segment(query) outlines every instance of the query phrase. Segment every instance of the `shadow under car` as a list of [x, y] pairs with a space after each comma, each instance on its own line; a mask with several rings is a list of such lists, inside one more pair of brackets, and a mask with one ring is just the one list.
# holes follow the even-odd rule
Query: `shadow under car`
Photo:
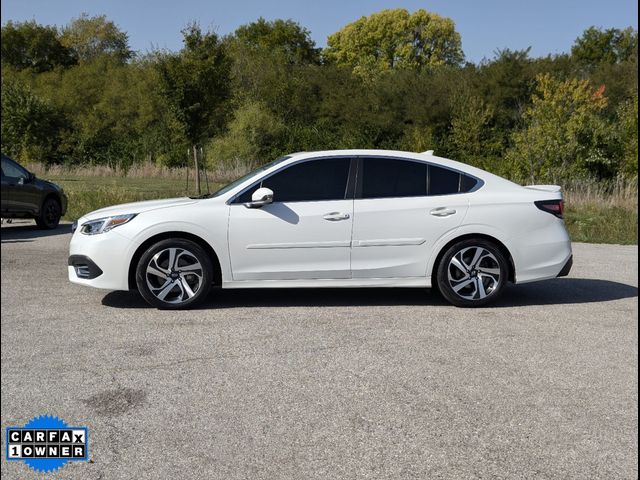
[[[197, 309], [254, 307], [341, 306], [384, 306], [407, 305], [442, 306], [450, 305], [434, 290], [403, 288], [342, 288], [302, 289], [215, 289], [206, 300]], [[590, 303], [637, 297], [639, 289], [634, 286], [607, 280], [576, 278], [562, 278], [520, 285], [510, 285], [501, 298], [489, 308]], [[101, 304], [115, 308], [151, 308], [136, 291], [113, 291], [104, 296]]]

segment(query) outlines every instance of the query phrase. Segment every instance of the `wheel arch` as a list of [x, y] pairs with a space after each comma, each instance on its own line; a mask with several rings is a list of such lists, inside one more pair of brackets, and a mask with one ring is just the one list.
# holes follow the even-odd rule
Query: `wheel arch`
[[509, 271], [508, 278], [510, 282], [515, 283], [515, 266], [512, 254], [504, 243], [495, 237], [487, 234], [477, 233], [468, 233], [456, 237], [450, 240], [444, 245], [440, 249], [437, 254], [431, 270], [431, 280], [432, 288], [437, 288], [437, 273], [440, 262], [446, 251], [453, 245], [461, 241], [472, 239], [482, 239], [494, 243], [508, 261]]
[[171, 239], [184, 239], [192, 241], [202, 247], [209, 256], [212, 261], [213, 267], [213, 275], [214, 285], [222, 285], [222, 272], [220, 262], [217, 254], [209, 242], [197, 235], [188, 232], [180, 231], [169, 231], [157, 234], [150, 237], [143, 242], [138, 246], [131, 259], [128, 270], [128, 285], [130, 290], [136, 290], [137, 288], [135, 277], [138, 262], [146, 250], [152, 245], [162, 240]]
[[56, 192], [51, 191], [44, 195], [44, 196], [38, 207], [37, 215], [38, 213], [38, 216], [42, 212], [44, 205], [45, 204], [47, 200], [52, 199], [56, 201], [60, 207], [61, 209], [61, 214], [62, 212], [62, 201], [60, 197]]

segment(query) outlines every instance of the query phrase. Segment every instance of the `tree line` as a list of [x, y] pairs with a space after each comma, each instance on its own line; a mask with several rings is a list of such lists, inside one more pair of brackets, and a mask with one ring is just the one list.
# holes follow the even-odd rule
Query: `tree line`
[[131, 51], [127, 34], [105, 16], [81, 15], [62, 28], [29, 22], [7, 22], [2, 26], [1, 51], [2, 70], [1, 151], [23, 162], [108, 165], [124, 167], [147, 161], [169, 166], [185, 165], [192, 153], [202, 148], [209, 168], [252, 167], [294, 151], [346, 148], [377, 148], [435, 152], [520, 181], [560, 181], [581, 176], [600, 180], [637, 176], [638, 155], [637, 30], [587, 28], [567, 53], [532, 58], [528, 50], [498, 50], [492, 58], [473, 63], [465, 60], [460, 37], [452, 20], [424, 10], [395, 9], [378, 12], [349, 24], [327, 38], [327, 48], [317, 48], [306, 28], [291, 20], [256, 20], [223, 37], [194, 23], [183, 28], [183, 48], [178, 52], [156, 49], [143, 53]]

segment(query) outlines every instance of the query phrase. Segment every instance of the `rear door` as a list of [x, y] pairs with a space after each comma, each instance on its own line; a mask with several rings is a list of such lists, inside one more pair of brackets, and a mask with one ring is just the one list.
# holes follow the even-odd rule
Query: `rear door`
[[378, 157], [362, 157], [358, 164], [358, 180], [354, 205], [354, 220], [352, 242], [352, 278], [403, 278], [424, 276], [432, 247], [441, 236], [460, 225], [468, 209], [467, 195], [460, 195], [459, 191], [472, 188], [462, 173], [414, 160]]
[[[353, 216], [353, 187], [348, 189], [351, 163], [351, 158], [339, 157], [302, 161], [288, 166], [253, 185], [230, 204], [229, 223], [229, 248], [233, 280], [281, 280], [350, 278], [350, 247]], [[270, 188], [274, 193], [274, 203], [258, 208], [246, 208], [243, 203], [250, 201], [252, 192], [261, 187]]]

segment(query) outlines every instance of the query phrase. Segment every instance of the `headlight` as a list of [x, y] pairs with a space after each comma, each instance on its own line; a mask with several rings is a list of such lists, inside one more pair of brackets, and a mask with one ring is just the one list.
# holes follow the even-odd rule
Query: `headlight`
[[92, 235], [104, 233], [116, 227], [124, 224], [135, 218], [137, 214], [130, 214], [126, 215], [121, 215], [106, 217], [88, 221], [82, 224], [80, 230], [82, 234], [88, 235]]

